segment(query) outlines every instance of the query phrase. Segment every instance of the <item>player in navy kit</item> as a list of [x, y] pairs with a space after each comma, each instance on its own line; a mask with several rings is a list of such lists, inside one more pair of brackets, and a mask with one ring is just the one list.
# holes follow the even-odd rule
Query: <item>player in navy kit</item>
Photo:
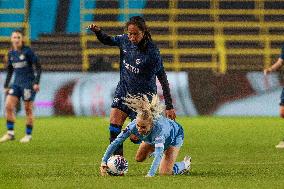
[[[175, 119], [176, 115], [172, 104], [172, 100], [166, 73], [165, 72], [159, 50], [153, 42], [149, 31], [143, 18], [139, 16], [133, 16], [126, 24], [127, 34], [120, 35], [112, 37], [104, 33], [99, 26], [92, 24], [88, 28], [95, 33], [99, 41], [106, 45], [115, 46], [119, 47], [120, 51], [120, 79], [115, 92], [110, 115], [110, 124], [109, 128], [110, 132], [110, 142], [112, 142], [119, 134], [125, 121], [128, 116], [133, 120], [136, 114], [136, 113], [123, 104], [123, 99], [128, 94], [157, 94], [156, 77], [157, 77], [162, 86], [166, 107], [166, 116], [171, 119]], [[122, 145], [114, 154], [123, 155]], [[130, 138], [133, 142], [137, 142], [136, 138], [133, 134]]]
[[[24, 105], [26, 114], [26, 135], [19, 142], [25, 143], [29, 142], [32, 138], [33, 120], [33, 102], [35, 98], [36, 92], [40, 90], [39, 84], [41, 72], [41, 67], [36, 56], [30, 47], [24, 45], [23, 36], [24, 38], [22, 31], [14, 31], [11, 36], [11, 40], [12, 48], [8, 53], [7, 62], [7, 75], [6, 80], [4, 85], [4, 89], [7, 96], [6, 98], [5, 111], [7, 123], [6, 124], [8, 132], [0, 139], [0, 142], [4, 142], [14, 140], [14, 132], [15, 114], [14, 112], [17, 105], [21, 99], [24, 101]], [[14, 80], [10, 86], [10, 82], [14, 72]]]
[[[276, 63], [271, 66], [271, 67], [264, 70], [264, 75], [266, 76], [268, 74], [278, 70], [283, 66], [284, 56], [284, 45], [281, 50], [281, 54]], [[281, 94], [280, 103], [280, 107], [279, 109], [280, 117], [284, 118], [284, 87]], [[280, 141], [278, 145], [274, 146], [279, 149], [284, 149], [284, 140]]]

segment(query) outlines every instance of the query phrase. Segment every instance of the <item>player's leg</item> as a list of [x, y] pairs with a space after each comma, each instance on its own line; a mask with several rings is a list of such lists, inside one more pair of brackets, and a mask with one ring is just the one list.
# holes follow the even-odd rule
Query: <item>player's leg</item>
[[24, 101], [24, 105], [26, 116], [26, 133], [24, 137], [19, 141], [22, 143], [26, 143], [30, 142], [32, 138], [33, 122], [33, 102], [35, 98], [36, 94], [36, 92], [32, 90], [34, 89], [28, 88], [24, 88], [22, 91], [22, 96]]
[[[128, 116], [126, 113], [121, 110], [117, 108], [112, 108], [110, 114], [110, 123], [109, 127], [110, 135], [110, 142], [114, 141], [121, 131], [122, 129], [122, 127], [125, 121]], [[123, 144], [121, 144], [118, 149], [114, 152], [114, 155], [123, 155]]]
[[166, 151], [165, 149], [164, 155], [161, 161], [159, 169], [159, 174], [162, 175], [172, 175], [173, 173], [173, 168], [176, 160], [179, 153], [180, 148], [172, 146], [170, 146]]
[[138, 162], [143, 162], [150, 154], [154, 152], [154, 146], [151, 145], [147, 143], [143, 142], [142, 142], [139, 147], [136, 154], [135, 159]]
[[279, 114], [280, 112], [280, 117], [283, 118], [284, 118], [284, 105], [280, 105]]
[[0, 140], [0, 142], [4, 142], [15, 139], [14, 138], [14, 130], [15, 116], [15, 108], [19, 101], [19, 98], [17, 96], [9, 95], [8, 95], [6, 99], [5, 107], [6, 125], [8, 131], [7, 132]]
[[188, 156], [185, 157], [183, 161], [179, 162], [176, 162], [177, 157], [179, 153], [180, 148], [179, 147], [171, 146], [164, 152], [164, 155], [161, 161], [161, 163], [159, 169], [159, 174], [162, 175], [173, 175], [171, 174], [177, 175], [182, 174], [189, 171], [191, 162], [191, 158]]
[[26, 134], [20, 141], [21, 143], [25, 143], [30, 142], [32, 138], [33, 122], [33, 101], [24, 101], [24, 105], [26, 116]]
[[[282, 98], [282, 94], [281, 97], [280, 110], [279, 108], [280, 112], [280, 117], [283, 118], [284, 118], [284, 101], [283, 103], [284, 100]], [[275, 147], [279, 149], [284, 149], [284, 138], [283, 140], [279, 142], [280, 143], [275, 146]], [[282, 93], [283, 95], [283, 92]]]

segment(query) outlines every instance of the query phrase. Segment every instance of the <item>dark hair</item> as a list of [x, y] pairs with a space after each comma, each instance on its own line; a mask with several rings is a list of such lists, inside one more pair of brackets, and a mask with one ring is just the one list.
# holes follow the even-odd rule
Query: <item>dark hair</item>
[[145, 51], [147, 47], [147, 43], [150, 41], [152, 41], [151, 35], [149, 30], [144, 19], [140, 16], [134, 16], [129, 19], [130, 20], [126, 23], [126, 27], [127, 29], [129, 25], [134, 25], [138, 27], [140, 31], [141, 30], [144, 34], [143, 39], [139, 42], [138, 46], [141, 50]]
[[19, 29], [14, 30], [12, 33], [20, 33], [23, 37], [24, 35], [24, 31]]
[[[23, 30], [17, 29], [13, 31], [12, 34], [15, 33], [20, 33], [24, 38], [25, 35]], [[22, 43], [22, 45], [25, 46], [25, 42], [23, 38]], [[11, 48], [12, 49], [13, 49], [12, 45]]]

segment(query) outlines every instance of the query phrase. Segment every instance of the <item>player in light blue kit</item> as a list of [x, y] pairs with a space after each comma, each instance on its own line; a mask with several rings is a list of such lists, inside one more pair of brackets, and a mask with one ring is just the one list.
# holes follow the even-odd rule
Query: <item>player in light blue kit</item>
[[157, 95], [154, 95], [151, 102], [148, 99], [146, 95], [138, 96], [134, 96], [128, 95], [124, 103], [126, 105], [134, 111], [137, 112], [137, 116], [118, 136], [108, 147], [102, 159], [101, 168], [101, 175], [106, 175], [107, 167], [107, 161], [113, 153], [131, 134], [135, 134], [142, 141], [136, 155], [136, 162], [142, 162], [153, 153], [154, 157], [150, 170], [148, 172], [147, 177], [151, 177], [155, 175], [159, 167], [159, 175], [175, 175], [182, 174], [190, 171], [191, 158], [187, 155], [182, 162], [175, 162], [180, 149], [183, 144], [184, 136], [183, 128], [176, 122], [161, 115], [164, 110], [164, 108], [159, 102]]

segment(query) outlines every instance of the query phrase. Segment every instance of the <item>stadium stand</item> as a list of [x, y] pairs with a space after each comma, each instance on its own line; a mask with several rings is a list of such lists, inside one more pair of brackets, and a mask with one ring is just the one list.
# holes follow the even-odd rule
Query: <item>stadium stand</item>
[[[8, 51], [10, 38], [10, 33], [17, 28], [22, 28], [26, 35], [27, 36], [29, 36], [29, 19], [28, 13], [29, 9], [28, 0], [21, 0], [17, 1], [7, 0], [5, 1], [1, 1], [0, 4], [0, 55], [0, 59], [3, 60], [6, 55]], [[25, 40], [28, 45], [30, 42], [29, 37]], [[0, 69], [4, 68], [4, 64], [0, 64]]]
[[[199, 68], [212, 69], [215, 71], [223, 73], [233, 70], [260, 70], [271, 64], [271, 60], [276, 58], [279, 53], [279, 49], [283, 41], [281, 25], [283, 19], [280, 10], [284, 3], [280, 1], [268, 1], [262, 0], [258, 1], [222, 0], [217, 1], [203, 0], [197, 1], [181, 0], [177, 1], [165, 0], [160, 1], [147, 1], [144, 9], [133, 9], [123, 10], [131, 14], [136, 13], [144, 15], [153, 34], [153, 38], [161, 49], [161, 52], [164, 58], [166, 68], [177, 71], [186, 69]], [[82, 21], [82, 44], [84, 64], [83, 68], [88, 70], [88, 62], [96, 61], [92, 58], [101, 59], [107, 57], [111, 63], [118, 60], [118, 50], [110, 47], [99, 45], [97, 41], [91, 36], [84, 34], [84, 28], [91, 23]], [[94, 14], [95, 18], [104, 16], [109, 19], [109, 23], [103, 20], [96, 23], [101, 26], [108, 32], [112, 34], [117, 34], [123, 32], [123, 27], [122, 23], [114, 21], [113, 17], [107, 16], [111, 13], [115, 15], [119, 14], [119, 9], [109, 6], [108, 10], [98, 7], [95, 9], [81, 9], [81, 14]], [[116, 63], [113, 67], [117, 67]]]
[[39, 1], [35, 0], [31, 0], [30, 2], [31, 6], [30, 17], [31, 33], [31, 37], [33, 40], [38, 38], [39, 33], [51, 33], [55, 31], [55, 26], [57, 15], [58, 0]]
[[[53, 29], [57, 23], [53, 20], [48, 29], [36, 29], [32, 21], [36, 14], [34, 8], [36, 0], [31, 0], [30, 23], [33, 32], [34, 29], [40, 33], [47, 33], [32, 41], [32, 45], [39, 53], [44, 69], [49, 70], [103, 71], [117, 69], [119, 52], [117, 48], [101, 45], [92, 34], [87, 32], [86, 27], [94, 21], [108, 33], [112, 35], [124, 33], [124, 25], [122, 21], [132, 15], [143, 15], [147, 21], [154, 39], [161, 50], [166, 69], [176, 71], [194, 69], [204, 69], [222, 73], [238, 70], [246, 71], [262, 69], [269, 66], [279, 55], [280, 48], [284, 41], [282, 24], [284, 24], [284, 2], [280, 0], [249, 0], [245, 1], [237, 0], [163, 0], [156, 1], [144, 0], [140, 5], [132, 6], [132, 0], [70, 0], [66, 28], [64, 33], [55, 33]], [[46, 4], [55, 8], [57, 4], [57, 0], [53, 0]]]

